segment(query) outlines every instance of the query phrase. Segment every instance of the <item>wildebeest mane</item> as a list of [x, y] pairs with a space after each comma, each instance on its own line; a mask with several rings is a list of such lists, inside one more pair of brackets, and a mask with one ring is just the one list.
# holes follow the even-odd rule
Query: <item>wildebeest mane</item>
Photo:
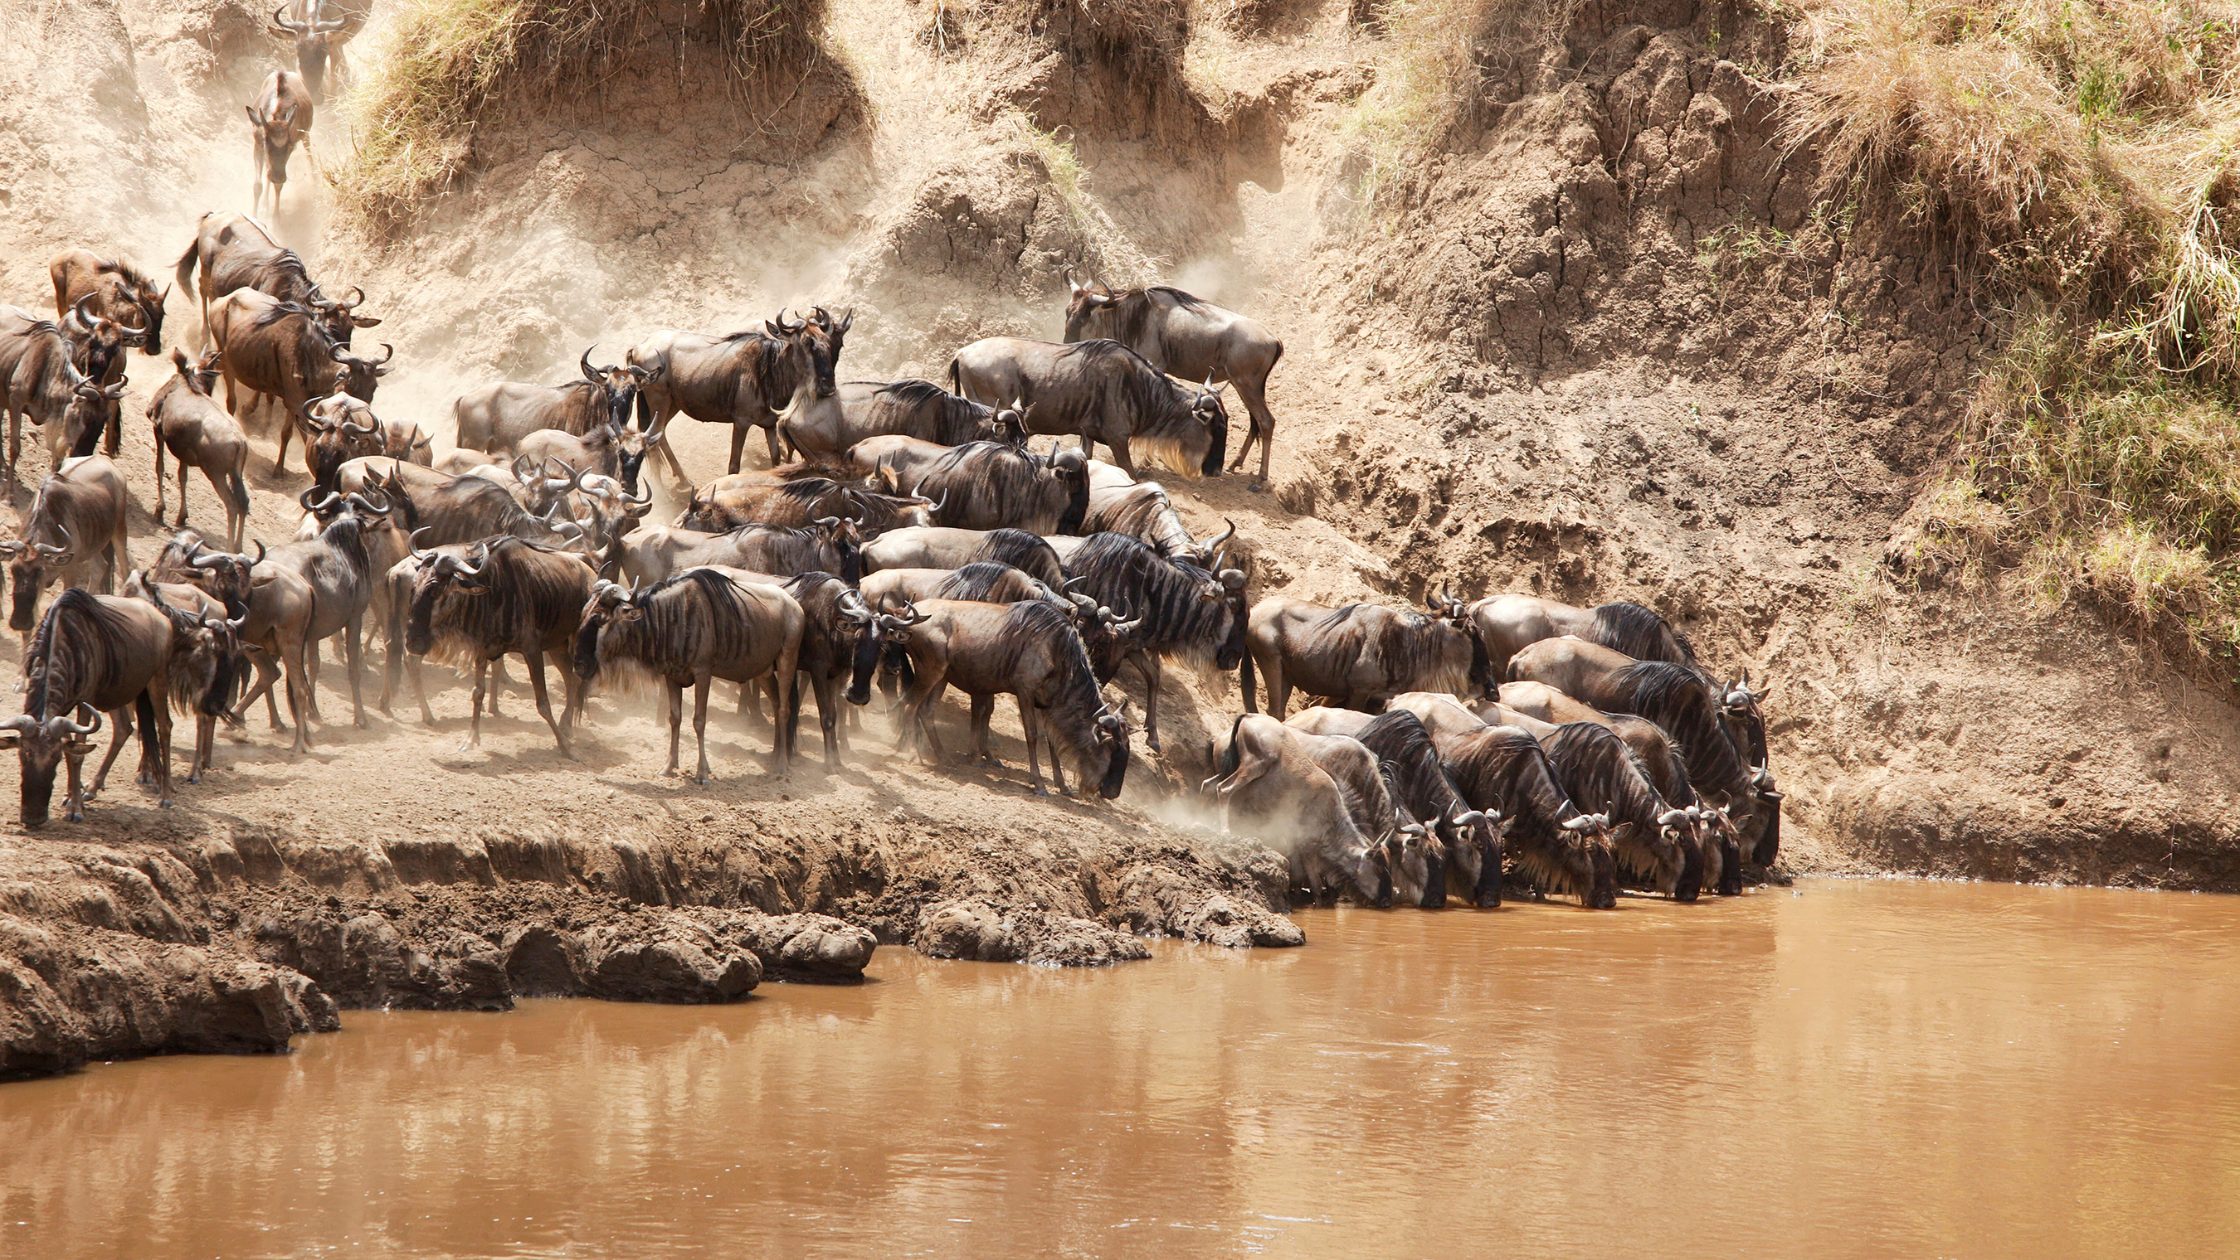
[[1721, 792], [1737, 803], [1747, 798], [1747, 775], [1732, 742], [1721, 725], [1709, 688], [1694, 669], [1664, 661], [1641, 661], [1617, 670], [1599, 707], [1636, 714], [1662, 726], [1683, 750], [1693, 781], [1703, 789]]
[[1550, 762], [1559, 770], [1559, 780], [1575, 803], [1583, 802], [1586, 809], [1610, 812], [1614, 824], [1630, 823], [1654, 836], [1658, 811], [1648, 766], [1612, 729], [1595, 722], [1575, 722], [1560, 725], [1544, 741]]
[[1024, 572], [1054, 589], [1064, 583], [1064, 573], [1054, 550], [1042, 538], [1023, 530], [1006, 528], [990, 531], [967, 562], [988, 561], [1007, 564]]
[[1230, 633], [1234, 614], [1226, 600], [1204, 600], [1203, 585], [1215, 579], [1204, 569], [1164, 557], [1138, 537], [1110, 532], [1092, 534], [1072, 557], [1072, 571], [1080, 590], [1101, 604], [1142, 621], [1130, 639], [1136, 648], [1164, 656], [1180, 656], [1199, 664], [1208, 663]]
[[121, 678], [124, 662], [130, 647], [120, 615], [83, 588], [68, 588], [60, 594], [39, 623], [23, 661], [24, 711], [43, 720], [73, 712], [79, 701], [115, 686]]
[[1559, 825], [1577, 808], [1562, 791], [1555, 766], [1537, 740], [1525, 732], [1505, 727], [1493, 727], [1472, 734], [1464, 756], [1444, 760], [1456, 785], [1473, 804], [1489, 804], [1499, 808], [1513, 822], [1511, 836], [1522, 843], [1561, 848], [1567, 844]]
[[1116, 495], [1116, 499], [1101, 507], [1093, 503], [1082, 524], [1085, 531], [1121, 533], [1140, 538], [1171, 558], [1185, 558], [1195, 541], [1182, 524], [1164, 487], [1156, 482], [1140, 482]]
[[1025, 584], [1035, 582], [1029, 575], [1011, 565], [990, 561], [978, 561], [954, 570], [936, 584], [930, 598], [970, 601], [1014, 602], [1012, 597], [1028, 589]]
[[1401, 708], [1378, 715], [1354, 736], [1394, 771], [1395, 780], [1413, 812], [1443, 821], [1470, 809], [1448, 773], [1426, 729], [1414, 714]]
[[1046, 602], [1025, 602], [1011, 605], [995, 641], [999, 644], [997, 666], [1005, 676], [1016, 676], [1021, 656], [1038, 647], [1047, 646], [1057, 659], [1059, 674], [1054, 692], [1040, 697], [1022, 697], [1022, 702], [1042, 704], [1051, 720], [1046, 724], [1071, 754], [1079, 756], [1096, 742], [1092, 719], [1106, 708], [1084, 644], [1067, 615]]
[[1697, 664], [1691, 643], [1662, 616], [1648, 607], [1628, 600], [1601, 604], [1592, 609], [1592, 623], [1588, 640], [1640, 660], [1666, 661], [1692, 667]]

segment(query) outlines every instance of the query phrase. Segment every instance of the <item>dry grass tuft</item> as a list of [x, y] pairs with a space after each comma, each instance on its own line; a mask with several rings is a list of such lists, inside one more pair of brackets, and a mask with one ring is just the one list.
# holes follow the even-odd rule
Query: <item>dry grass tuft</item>
[[[393, 26], [382, 69], [354, 88], [346, 112], [357, 120], [357, 153], [337, 180], [343, 210], [378, 237], [392, 237], [413, 221], [426, 198], [452, 185], [467, 167], [476, 125], [494, 105], [533, 106], [581, 98], [616, 73], [624, 57], [660, 29], [659, 9], [651, 3], [600, 4], [595, 0], [412, 0]], [[820, 56], [814, 33], [821, 25], [825, 0], [709, 0], [702, 37], [724, 48], [733, 77], [726, 91]]]
[[1486, 79], [1493, 74], [1515, 75], [1523, 64], [1559, 47], [1575, 0], [1374, 0], [1366, 27], [1378, 37], [1375, 82], [1355, 103], [1344, 124], [1357, 169], [1354, 193], [1370, 204], [1403, 173], [1420, 166], [1425, 157], [1446, 147], [1459, 128], [1472, 121]]
[[2240, 121], [2240, 2], [2206, 0], [1799, 0], [1795, 24], [1799, 84], [1787, 123], [1792, 143], [1819, 151], [1826, 197], [1861, 196], [1869, 213], [1892, 212], [1926, 228], [1968, 273], [1989, 279], [2014, 311], [2008, 348], [1986, 370], [1961, 432], [1959, 459], [1924, 506], [1923, 558], [1972, 571], [1992, 562], [2021, 569], [2050, 601], [2081, 597], [2206, 657], [2230, 661], [2240, 647], [2240, 428], [2234, 407], [2240, 376], [2240, 185], [2232, 168]]

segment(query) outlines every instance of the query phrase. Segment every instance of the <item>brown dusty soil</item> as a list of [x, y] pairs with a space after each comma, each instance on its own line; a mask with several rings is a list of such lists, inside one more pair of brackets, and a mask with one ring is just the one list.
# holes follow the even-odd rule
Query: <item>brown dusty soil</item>
[[[1057, 335], [1065, 266], [1176, 283], [1264, 318], [1288, 343], [1271, 398], [1281, 424], [1274, 486], [1169, 483], [1194, 528], [1235, 520], [1260, 592], [1413, 599], [1429, 585], [1651, 602], [1677, 619], [1715, 663], [1774, 676], [1772, 758], [1789, 800], [1784, 867], [2240, 889], [2240, 730], [2227, 684], [2183, 676], [2104, 625], [1999, 588], [1915, 590], [1889, 563], [1995, 331], [1976, 311], [1968, 276], [1905, 225], [1834, 225], [1810, 197], [1813, 157], [1774, 138], [1784, 32], [1724, 5], [1571, 5], [1545, 45], [1532, 22], [1498, 38], [1458, 135], [1369, 208], [1346, 119], [1391, 52], [1337, 0], [1139, 6], [1172, 20], [1116, 55], [1072, 3], [861, 0], [832, 6], [820, 39], [830, 60], [791, 91], [718, 102], [705, 88], [706, 51], [669, 29], [571, 103], [493, 112], [464, 185], [426, 205], [407, 240], [375, 243], [331, 226], [331, 192], [301, 169], [276, 226], [332, 284], [363, 284], [399, 363], [376, 405], [448, 432], [450, 398], [491, 376], [559, 380], [594, 339], [609, 357], [653, 327], [729, 327], [811, 301], [857, 311], [844, 377], [939, 376], [951, 349], [981, 334]], [[1088, 964], [1141, 956], [1140, 933], [1236, 945], [1298, 943], [1272, 853], [1216, 835], [1172, 789], [1198, 777], [1206, 734], [1235, 710], [1233, 686], [1184, 680], [1164, 700], [1169, 765], [1144, 752], [1116, 806], [1032, 799], [1019, 772], [899, 764], [876, 714], [841, 772], [766, 773], [763, 735], [718, 706], [711, 788], [659, 777], [662, 733], [638, 697], [595, 699], [579, 763], [563, 761], [518, 689], [478, 750], [461, 753], [467, 697], [446, 684], [430, 730], [405, 713], [354, 731], [334, 650], [321, 671], [322, 740], [300, 759], [256, 715], [173, 811], [115, 782], [85, 823], [0, 840], [0, 1076], [150, 1051], [277, 1048], [349, 1005], [498, 1007], [527, 992], [724, 1001], [765, 978], [840, 979], [859, 971], [874, 939], [957, 957]], [[280, 50], [237, 0], [61, 0], [0, 55], [0, 301], [46, 305], [45, 257], [67, 243], [117, 251], [166, 275], [203, 209], [247, 207], [249, 175], [238, 106]], [[125, 418], [136, 556], [156, 546], [143, 402], [169, 368], [136, 356]], [[256, 535], [288, 536], [301, 475], [273, 477], [264, 433], [252, 461]], [[348, 160], [348, 108], [323, 109], [314, 150], [330, 169]], [[699, 475], [721, 468], [721, 434], [679, 424], [681, 452]], [[168, 340], [196, 336], [192, 303], [173, 295]], [[1016, 728], [999, 721], [999, 754], [1017, 767]], [[353, 55], [370, 63], [385, 32], [378, 19]]]

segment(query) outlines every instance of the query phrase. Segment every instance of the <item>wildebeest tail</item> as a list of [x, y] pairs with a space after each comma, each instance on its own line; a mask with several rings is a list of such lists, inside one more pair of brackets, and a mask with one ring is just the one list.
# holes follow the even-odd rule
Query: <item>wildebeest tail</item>
[[1218, 752], [1214, 760], [1213, 770], [1215, 777], [1225, 777], [1236, 772], [1240, 762], [1240, 755], [1238, 751], [1238, 731], [1246, 715], [1240, 714], [1233, 720], [1227, 743]]
[[1249, 714], [1259, 711], [1255, 695], [1256, 678], [1254, 658], [1249, 646], [1240, 657], [1238, 669], [1239, 685], [1244, 711]]
[[961, 395], [961, 373], [957, 357], [952, 357], [948, 367], [948, 377], [950, 384], [950, 392]]
[[175, 267], [175, 278], [178, 286], [183, 292], [191, 289], [193, 275], [198, 261], [199, 247], [199, 220], [196, 239], [190, 241], [184, 253], [178, 260]]

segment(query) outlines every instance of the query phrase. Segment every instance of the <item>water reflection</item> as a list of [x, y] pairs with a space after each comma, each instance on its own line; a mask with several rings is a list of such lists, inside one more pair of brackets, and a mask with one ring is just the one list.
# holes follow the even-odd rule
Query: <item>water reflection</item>
[[926, 961], [884, 950], [863, 988], [768, 987], [751, 1003], [714, 1010], [539, 1002], [509, 1016], [362, 1014], [286, 1059], [173, 1059], [0, 1088], [0, 1255], [304, 1255], [323, 1250], [451, 1255], [1448, 1253], [1561, 1254], [2211, 1254], [2240, 1227], [2240, 900], [1986, 886], [1819, 884], [1691, 908], [1631, 900], [1615, 915], [1544, 906], [1441, 914], [1313, 913], [1309, 950], [1251, 955], [1166, 946], [1154, 963], [1092, 974]]

